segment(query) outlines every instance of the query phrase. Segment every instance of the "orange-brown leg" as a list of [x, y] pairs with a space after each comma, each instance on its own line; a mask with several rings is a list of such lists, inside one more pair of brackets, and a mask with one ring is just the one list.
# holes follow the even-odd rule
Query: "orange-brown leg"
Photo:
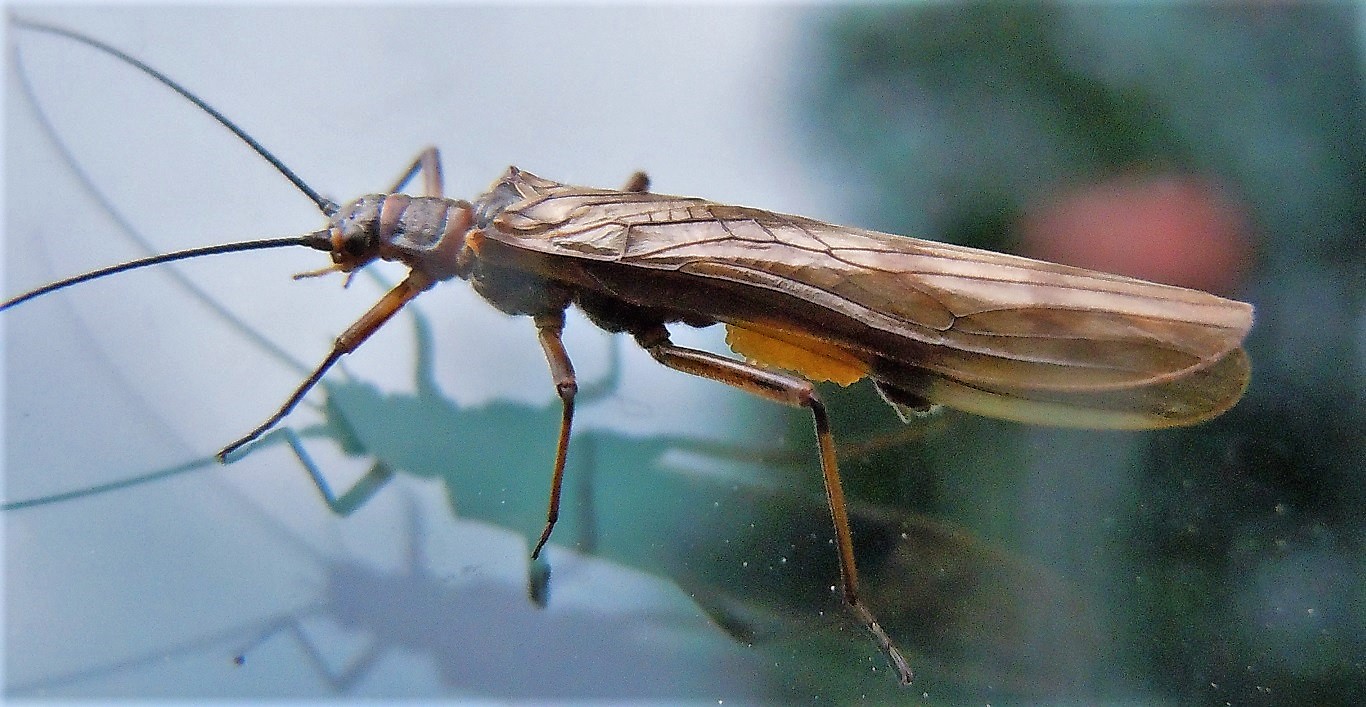
[[535, 316], [539, 340], [545, 354], [557, 392], [562, 401], [562, 416], [553, 469], [546, 525], [532, 552], [532, 559], [536, 559], [547, 542], [558, 519], [562, 486], [574, 411], [574, 402], [578, 388], [573, 367], [561, 340], [564, 323], [564, 312]]
[[903, 684], [909, 684], [913, 677], [909, 664], [860, 597], [852, 537], [837, 464], [834, 440], [826, 410], [810, 381], [794, 376], [769, 370], [707, 352], [673, 345], [663, 326], [636, 334], [637, 341], [660, 363], [670, 368], [720, 382], [776, 402], [809, 410], [813, 416], [827, 499], [835, 532], [844, 600], [859, 620], [869, 631], [888, 658]]
[[353, 351], [399, 311], [404, 305], [432, 286], [433, 281], [423, 273], [413, 271], [336, 339], [332, 350], [320, 365], [299, 385], [291, 396], [270, 418], [246, 435], [223, 448], [216, 456], [220, 462], [225, 462], [230, 454], [241, 447], [255, 440], [285, 417], [321, 379], [324, 374], [344, 355]]
[[439, 151], [435, 146], [429, 146], [420, 152], [398, 180], [390, 187], [387, 193], [400, 192], [420, 172], [423, 176], [423, 191], [422, 195], [439, 197], [444, 195], [443, 179]]

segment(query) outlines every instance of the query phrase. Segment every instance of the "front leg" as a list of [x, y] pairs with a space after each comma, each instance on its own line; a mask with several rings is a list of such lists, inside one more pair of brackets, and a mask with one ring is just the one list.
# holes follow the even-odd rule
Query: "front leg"
[[434, 281], [422, 272], [414, 270], [401, 282], [393, 288], [354, 323], [337, 337], [331, 351], [321, 364], [301, 383], [287, 400], [274, 414], [245, 436], [231, 443], [217, 453], [217, 459], [225, 464], [234, 451], [258, 438], [290, 413], [331, 367], [343, 356], [353, 351], [388, 321], [405, 305], [433, 285]]

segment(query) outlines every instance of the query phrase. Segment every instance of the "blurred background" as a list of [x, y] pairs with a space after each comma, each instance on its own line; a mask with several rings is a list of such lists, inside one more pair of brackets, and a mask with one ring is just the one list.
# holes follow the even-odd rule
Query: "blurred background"
[[[1195, 428], [1137, 434], [1058, 431], [967, 419], [896, 458], [848, 472], [878, 501], [937, 514], [1064, 576], [1092, 602], [1108, 650], [1087, 657], [1099, 693], [1188, 702], [1347, 704], [1366, 694], [1363, 583], [1363, 338], [1366, 265], [1361, 18], [1352, 6], [1096, 7], [987, 5], [850, 9], [819, 21], [808, 107], [802, 115], [826, 171], [858, 184], [848, 203], [864, 224], [1203, 289], [1255, 303], [1258, 318], [1247, 344], [1255, 372], [1245, 400], [1223, 417]], [[846, 413], [872, 408], [839, 400], [831, 406]]]
[[[1020, 254], [1207, 290], [1256, 304], [1249, 393], [1229, 414], [1191, 429], [1130, 433], [1050, 430], [950, 413], [905, 428], [868, 385], [823, 389], [835, 421], [866, 595], [918, 670], [916, 685], [903, 690], [829, 588], [838, 580], [808, 417], [672, 372], [573, 317], [565, 338], [585, 389], [546, 586], [524, 558], [541, 525], [558, 411], [530, 323], [501, 317], [459, 283], [438, 288], [346, 362], [288, 423], [338, 493], [359, 489], [329, 508], [280, 436], [226, 468], [208, 456], [270, 413], [338, 332], [379, 295], [375, 282], [289, 281], [288, 274], [319, 267], [313, 253], [234, 256], [89, 286], [5, 313], [5, 687], [7, 697], [426, 697], [853, 701], [1354, 704], [1366, 690], [1365, 484], [1366, 249], [1363, 245], [1363, 22], [1355, 6], [1116, 7], [976, 4], [957, 6], [690, 8], [13, 9], [111, 42], [191, 86], [334, 199], [382, 188], [423, 144], [443, 148], [448, 193], [472, 198], [510, 163], [564, 182], [615, 187], [637, 168], [651, 172], [655, 189]], [[313, 230], [317, 214], [241, 145], [163, 88], [88, 49], [11, 28], [6, 100], [6, 294], [151, 250]], [[718, 331], [679, 332], [678, 343], [723, 351]], [[52, 132], [46, 133], [18, 76], [27, 76]], [[143, 246], [98, 201], [123, 213]]]

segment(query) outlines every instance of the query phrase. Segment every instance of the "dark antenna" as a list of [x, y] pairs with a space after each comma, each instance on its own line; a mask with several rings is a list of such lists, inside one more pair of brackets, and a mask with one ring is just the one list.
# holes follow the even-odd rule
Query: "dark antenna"
[[148, 266], [209, 255], [301, 245], [325, 251], [331, 250], [330, 231], [325, 229], [303, 236], [299, 236], [249, 241], [200, 247], [152, 256], [122, 263], [92, 271], [54, 282], [23, 294], [0, 304], [1, 311], [47, 293], [102, 277]]
[[[53, 34], [81, 43], [111, 55], [133, 66], [179, 94], [207, 113], [247, 144], [316, 204], [329, 217], [340, 209], [335, 203], [321, 196], [257, 141], [224, 115], [176, 82], [143, 62], [105, 43], [67, 29], [15, 18], [12, 24], [26, 29]], [[301, 245], [324, 251], [331, 251], [330, 232], [325, 229], [305, 235], [213, 245], [160, 254], [114, 265], [67, 278], [19, 295], [0, 304], [0, 312], [47, 293], [102, 277], [148, 266], [209, 255]], [[36, 108], [37, 101], [25, 79], [24, 87]], [[64, 153], [66, 147], [57, 141]]]
[[[128, 217], [117, 207], [71, 150], [45, 111], [24, 65], [21, 53], [16, 50], [13, 56], [17, 79], [37, 123], [72, 174], [98, 206], [114, 223], [121, 232], [149, 255], [158, 255], [157, 249], [148, 241]], [[234, 314], [200, 288], [194, 280], [173, 267], [164, 271], [191, 295], [250, 340], [277, 359], [302, 374], [307, 372], [308, 368]]]
[[16, 26], [35, 31], [58, 35], [86, 45], [115, 57], [138, 69], [184, 97], [224, 126], [266, 160], [299, 190], [317, 205], [325, 216], [334, 216], [340, 208], [336, 203], [320, 195], [255, 139], [216, 109], [181, 85], [161, 72], [138, 59], [108, 44], [65, 28], [14, 18], [11, 22]]

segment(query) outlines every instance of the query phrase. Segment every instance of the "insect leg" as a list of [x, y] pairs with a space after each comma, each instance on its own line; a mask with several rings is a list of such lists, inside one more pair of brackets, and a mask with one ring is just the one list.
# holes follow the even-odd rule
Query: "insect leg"
[[348, 489], [339, 495], [333, 490], [326, 477], [309, 454], [301, 436], [294, 430], [287, 426], [264, 435], [263, 439], [275, 435], [281, 436], [309, 475], [328, 506], [333, 512], [342, 517], [348, 516], [367, 502], [396, 474], [383, 460], [376, 460], [367, 472]]
[[564, 322], [564, 312], [559, 312], [537, 315], [534, 320], [538, 330], [538, 337], [547, 359], [557, 392], [562, 401], [562, 416], [552, 476], [550, 497], [546, 525], [532, 552], [532, 559], [536, 559], [549, 537], [558, 518], [562, 484], [574, 409], [574, 401], [578, 388], [573, 367], [561, 339]]
[[620, 191], [638, 193], [648, 193], [650, 184], [650, 180], [647, 174], [642, 171], [635, 171], [628, 179]]
[[903, 684], [910, 684], [913, 674], [907, 661], [860, 598], [852, 537], [838, 469], [833, 435], [825, 407], [810, 381], [704, 351], [675, 346], [670, 340], [666, 328], [659, 326], [635, 333], [636, 340], [658, 362], [670, 368], [720, 382], [779, 403], [808, 409], [813, 415], [828, 503], [835, 532], [844, 600], [860, 621], [871, 633], [898, 673]]
[[415, 270], [390, 291], [366, 313], [337, 337], [332, 350], [324, 360], [298, 387], [286, 402], [268, 419], [248, 434], [227, 446], [216, 455], [220, 462], [226, 462], [230, 453], [255, 440], [289, 414], [305, 395], [342, 356], [353, 351], [399, 311], [407, 303], [433, 285], [435, 280]]
[[398, 180], [389, 188], [388, 193], [401, 192], [420, 171], [423, 176], [423, 196], [444, 196], [444, 189], [439, 150], [433, 146], [429, 146], [421, 151]]

